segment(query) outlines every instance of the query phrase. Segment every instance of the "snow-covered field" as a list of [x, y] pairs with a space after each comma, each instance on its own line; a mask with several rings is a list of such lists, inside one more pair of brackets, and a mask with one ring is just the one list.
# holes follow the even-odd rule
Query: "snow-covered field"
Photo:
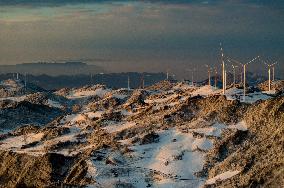
[[[187, 133], [183, 133], [182, 131], [175, 128], [167, 130], [162, 130], [158, 132], [159, 138], [158, 142], [143, 145], [137, 144], [133, 144], [128, 140], [120, 140], [121, 144], [128, 147], [134, 152], [123, 156], [120, 152], [105, 151], [106, 155], [112, 156], [113, 160], [120, 162], [114, 166], [107, 166], [102, 161], [97, 161], [92, 158], [88, 159], [88, 174], [97, 180], [97, 184], [104, 187], [110, 185], [112, 181], [120, 181], [126, 183], [130, 183], [138, 187], [142, 187], [146, 186], [154, 179], [153, 187], [201, 187], [204, 183], [211, 184], [219, 179], [230, 178], [233, 173], [218, 176], [208, 180], [201, 178], [195, 176], [195, 172], [202, 170], [206, 152], [212, 148], [215, 140], [204, 137], [199, 138], [193, 136], [193, 132], [202, 133], [206, 135], [211, 135], [219, 138], [223, 129], [228, 128], [234, 128], [242, 130], [246, 130], [246, 126], [244, 122], [240, 123], [228, 126], [217, 123], [209, 127], [203, 128], [192, 129]], [[11, 137], [1, 141], [1, 149], [22, 153], [27, 153], [31, 155], [43, 155], [46, 147], [63, 142], [73, 142], [78, 141], [77, 135], [81, 134], [82, 130], [76, 122], [84, 120], [83, 116], [75, 115], [66, 117], [64, 121], [71, 123], [70, 129], [70, 133], [45, 141], [41, 141], [44, 135], [43, 133], [31, 134], [24, 136], [19, 136]], [[135, 123], [128, 122], [110, 125], [105, 127], [108, 132], [113, 133], [122, 131], [131, 127], [135, 127]], [[56, 152], [67, 156], [75, 155], [80, 151], [94, 146], [90, 144], [78, 150], [66, 149], [57, 150]], [[111, 173], [115, 169], [119, 172], [117, 177], [111, 178]], [[35, 142], [39, 142], [35, 146], [27, 148], [22, 147]]]
[[[213, 147], [214, 139], [210, 139], [205, 137], [201, 138], [197, 138], [193, 136], [192, 132], [201, 132], [207, 135], [219, 137], [223, 128], [234, 128], [244, 130], [245, 125], [244, 121], [237, 124], [228, 126], [220, 124], [214, 124], [212, 127], [196, 129], [192, 129], [190, 133], [184, 133], [177, 129], [162, 130], [156, 133], [159, 135], [159, 141], [154, 143], [142, 145], [138, 144], [132, 144], [130, 140], [120, 140], [121, 144], [128, 147], [133, 151], [128, 155], [123, 155], [116, 153], [111, 153], [107, 154], [112, 157], [114, 161], [120, 161], [115, 167], [109, 167], [102, 163], [93, 159], [89, 161], [91, 176], [96, 178], [98, 185], [105, 187], [109, 185], [113, 181], [117, 181], [117, 179], [124, 183], [130, 183], [137, 187], [144, 187], [149, 184], [149, 179], [155, 179], [153, 187], [200, 187], [205, 184], [212, 184], [219, 179], [223, 179], [232, 177], [236, 171], [229, 173], [225, 173], [208, 180], [195, 176], [195, 172], [202, 170], [204, 163], [204, 158], [207, 152]], [[112, 131], [108, 126], [107, 130], [113, 132], [122, 130], [126, 128], [126, 126], [136, 126], [131, 124], [123, 124], [115, 126]], [[110, 178], [112, 169], [114, 168], [119, 172], [116, 178]], [[148, 177], [150, 173], [152, 177]]]

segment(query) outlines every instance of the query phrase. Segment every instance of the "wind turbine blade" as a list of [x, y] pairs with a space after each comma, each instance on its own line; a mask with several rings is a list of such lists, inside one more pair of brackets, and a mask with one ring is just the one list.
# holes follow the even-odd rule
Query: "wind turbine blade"
[[252, 59], [252, 60], [245, 64], [247, 65], [253, 62], [261, 56], [258, 56]]

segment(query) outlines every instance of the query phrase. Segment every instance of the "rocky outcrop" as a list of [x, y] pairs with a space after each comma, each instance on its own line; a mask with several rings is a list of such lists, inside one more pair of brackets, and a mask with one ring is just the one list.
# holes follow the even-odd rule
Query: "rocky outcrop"
[[41, 92], [45, 91], [45, 90], [31, 83], [25, 83], [25, 82], [21, 80], [17, 80], [7, 79], [9, 80], [5, 80], [0, 83], [0, 98], [5, 97], [12, 97], [19, 96], [25, 94], [31, 94], [37, 92]]
[[130, 109], [140, 107], [146, 104], [145, 103], [144, 101], [149, 94], [147, 91], [143, 90], [135, 90], [132, 94], [130, 98], [128, 99], [124, 105], [124, 106], [126, 109]]
[[85, 161], [80, 158], [71, 157], [67, 157], [59, 154], [51, 153], [46, 154], [42, 156], [31, 156], [24, 154], [14, 153], [10, 151], [1, 151], [0, 154], [0, 186], [9, 188], [10, 187], [53, 187], [63, 185], [85, 185], [86, 183], [90, 183], [90, 180], [85, 176], [87, 172], [87, 166]]
[[[271, 89], [276, 91], [277, 92], [283, 92], [284, 90], [284, 80], [278, 80], [271, 83]], [[259, 88], [263, 91], [268, 91], [268, 85], [269, 81], [265, 81], [265, 82], [259, 84], [258, 87]]]
[[59, 116], [63, 113], [60, 109], [48, 107], [48, 106], [40, 104], [34, 104], [26, 101], [23, 101], [19, 102], [13, 102], [1, 109], [0, 114], [0, 120], [4, 120], [0, 122], [0, 128], [3, 129], [14, 129], [14, 128], [28, 124], [41, 125], [43, 125], [51, 121], [58, 116]]
[[225, 96], [221, 95], [215, 95], [205, 98], [201, 99], [197, 98], [196, 97], [192, 99], [190, 98], [188, 101], [188, 105], [191, 111], [195, 111], [197, 113], [195, 117], [202, 117], [206, 120], [213, 121], [211, 120], [216, 120], [219, 122], [228, 123], [228, 124], [237, 122], [241, 119], [242, 119], [249, 105], [247, 104], [241, 103], [240, 101], [236, 100], [227, 100]]
[[159, 135], [153, 132], [152, 132], [150, 133], [149, 133], [145, 135], [140, 139], [140, 143], [141, 145], [148, 144], [155, 142], [159, 142]]
[[209, 177], [212, 177], [229, 170], [233, 168], [242, 171], [239, 174], [227, 180], [217, 183], [211, 187], [256, 187], [260, 186], [265, 187], [282, 187], [279, 185], [284, 185], [284, 140], [284, 97], [278, 97], [278, 98], [258, 103], [249, 107], [247, 112], [244, 117], [245, 121], [249, 126], [248, 132], [241, 135], [235, 132], [228, 141], [231, 142], [241, 141], [237, 144], [234, 144], [234, 148], [229, 148], [225, 141], [220, 145], [220, 149], [217, 153], [221, 156], [224, 151], [223, 158], [209, 170]]
[[164, 91], [172, 89], [175, 84], [171, 83], [170, 81], [164, 80], [165, 81], [161, 81], [153, 85], [146, 88], [148, 90], [164, 90]]

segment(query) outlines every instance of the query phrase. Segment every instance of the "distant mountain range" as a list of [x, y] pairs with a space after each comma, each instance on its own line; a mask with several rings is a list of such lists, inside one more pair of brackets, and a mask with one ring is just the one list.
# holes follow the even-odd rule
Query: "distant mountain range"
[[[20, 74], [19, 77], [20, 80], [25, 80], [29, 83], [34, 84], [40, 87], [50, 90], [58, 89], [66, 87], [70, 88], [75, 87], [81, 87], [85, 85], [102, 84], [112, 88], [128, 88], [128, 76], [130, 81], [129, 83], [131, 88], [137, 88], [142, 87], [144, 79], [144, 86], [148, 86], [165, 79], [166, 75], [163, 73], [143, 73], [131, 72], [129, 73], [121, 73], [99, 74], [93, 74], [88, 75], [84, 74], [74, 75], [66, 75], [52, 76], [44, 74], [42, 75], [32, 75], [30, 74], [26, 75]], [[6, 74], [0, 74], [0, 81], [10, 79], [16, 79], [16, 74], [12, 73]]]
[[[120, 73], [98, 74], [92, 74], [88, 75], [84, 74], [76, 75], [64, 75], [52, 76], [44, 74], [40, 75], [33, 75], [29, 74], [25, 76], [25, 75], [19, 73], [19, 79], [24, 81], [26, 79], [27, 83], [33, 84], [46, 89], [51, 90], [63, 88], [65, 87], [70, 88], [77, 87], [81, 87], [85, 85], [103, 84], [108, 87], [115, 88], [128, 88], [128, 76], [130, 80], [130, 88], [138, 88], [142, 87], [144, 79], [144, 85], [145, 87], [166, 79], [166, 75], [163, 73], [147, 73], [129, 72], [127, 73]], [[248, 72], [247, 75], [247, 84], [255, 86], [267, 80], [267, 77]], [[16, 73], [9, 73], [7, 74], [0, 74], [0, 81], [10, 79], [16, 79]], [[222, 87], [222, 79], [220, 75], [217, 75], [217, 87]], [[227, 82], [228, 85], [233, 83], [233, 75], [229, 74], [228, 73]], [[199, 81], [198, 84], [202, 85], [206, 85], [208, 83], [208, 79], [204, 79], [206, 80]], [[213, 75], [211, 78], [211, 85], [214, 86], [215, 82], [215, 78]], [[236, 78], [236, 83], [240, 83], [241, 81], [239, 77]], [[173, 83], [175, 81], [170, 78], [170, 79]]]
[[[148, 86], [160, 81], [166, 79], [166, 75], [163, 73], [140, 73], [136, 72], [120, 73], [109, 73], [101, 67], [96, 65], [91, 65], [81, 62], [71, 61], [73, 62], [57, 63], [43, 62], [12, 65], [0, 65], [0, 80], [16, 79], [18, 72], [20, 80], [25, 80], [30, 83], [34, 84], [46, 89], [52, 90], [67, 87], [69, 88], [74, 87], [80, 87], [85, 85], [104, 84], [108, 87], [115, 88], [126, 88], [128, 85], [128, 76], [130, 80], [130, 88], [138, 88], [142, 86], [144, 81], [144, 85]], [[247, 72], [247, 84], [252, 85], [256, 85], [267, 80], [266, 76], [261, 75], [249, 72]], [[227, 85], [233, 83], [233, 75], [228, 72], [227, 81]], [[220, 75], [217, 75], [217, 86], [222, 88], [222, 79]], [[215, 86], [215, 76], [211, 76], [211, 85]], [[208, 79], [197, 82], [202, 85], [203, 85], [208, 83]], [[240, 83], [241, 79], [240, 75], [236, 75], [236, 83]]]
[[81, 62], [75, 62], [71, 61], [73, 62], [58, 63], [42, 62], [32, 63], [28, 63], [12, 65], [0, 65], [0, 74], [13, 73], [27, 74], [36, 75], [40, 75], [44, 74], [53, 76], [64, 75], [68, 75], [89, 74], [95, 74], [103, 72], [107, 72], [101, 67], [96, 65], [91, 65]]

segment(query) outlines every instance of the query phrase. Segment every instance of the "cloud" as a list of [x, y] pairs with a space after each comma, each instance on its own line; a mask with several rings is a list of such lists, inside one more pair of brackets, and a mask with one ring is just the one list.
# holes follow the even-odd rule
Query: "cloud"
[[[56, 1], [44, 1], [55, 6], [34, 6], [33, 8], [17, 4], [5, 7], [0, 7], [0, 44], [0, 64], [8, 64], [43, 60], [66, 59], [93, 59], [95, 63], [101, 63], [114, 71], [128, 70], [153, 71], [155, 66], [155, 72], [168, 66], [176, 70], [185, 68], [189, 63], [196, 64], [210, 63], [217, 64], [218, 60], [219, 41], [223, 41], [227, 54], [244, 60], [259, 54], [271, 57], [280, 61], [284, 59], [282, 52], [284, 40], [283, 33], [284, 26], [283, 19], [283, 12], [273, 8], [265, 3], [259, 4], [252, 1], [248, 3], [240, 2], [230, 1], [175, 1], [94, 1], [62, 1], [56, 5]], [[36, 1], [30, 1], [30, 5], [35, 5]], [[109, 58], [114, 61], [102, 61]]]
[[[98, 3], [96, 4], [103, 3], [115, 4], [120, 3], [132, 3], [135, 1], [127, 0], [116, 0], [118, 1], [110, 0], [58, 0], [1, 0], [0, 2], [0, 6], [15, 6], [17, 5], [29, 7], [36, 7], [49, 6], [53, 7], [58, 6], [63, 6], [73, 4], [83, 4]], [[195, 4], [212, 5], [228, 3], [232, 4], [235, 3], [252, 4], [262, 6], [268, 6], [276, 8], [282, 8], [283, 10], [284, 2], [281, 0], [272, 0], [274, 1], [268, 0], [144, 0], [139, 2], [149, 3], [170, 4], [179, 4], [183, 5], [190, 4]]]
[[68, 4], [73, 4], [90, 3], [96, 3], [107, 2], [111, 2], [107, 0], [84, 0], [80, 1], [76, 0], [59, 0], [61, 1], [55, 0], [1, 0], [0, 3], [0, 5], [5, 6], [13, 6], [17, 5], [28, 6], [36, 6], [34, 7], [41, 6], [60, 6]]

